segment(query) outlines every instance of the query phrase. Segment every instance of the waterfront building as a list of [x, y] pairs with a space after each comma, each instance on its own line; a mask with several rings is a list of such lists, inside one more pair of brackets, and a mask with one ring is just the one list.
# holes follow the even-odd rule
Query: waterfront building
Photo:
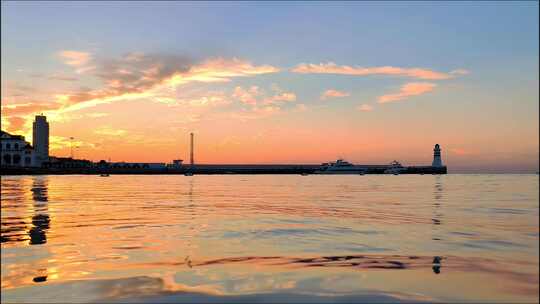
[[164, 163], [138, 163], [118, 162], [104, 163], [104, 164], [99, 161], [98, 166], [106, 167], [114, 169], [163, 169], [167, 168], [166, 164]]
[[6, 167], [39, 167], [40, 165], [37, 161], [34, 149], [30, 144], [31, 143], [25, 141], [25, 137], [20, 135], [13, 135], [3, 131], [1, 131], [0, 140], [1, 149], [0, 156], [0, 162], [1, 166]]
[[442, 161], [441, 158], [441, 152], [439, 144], [436, 144], [434, 148], [434, 155], [432, 165], [434, 167], [443, 167]]
[[36, 160], [39, 166], [43, 163], [49, 161], [49, 124], [46, 119], [46, 116], [40, 115], [36, 115], [33, 124], [33, 141], [34, 151], [36, 156]]
[[173, 160], [172, 164], [170, 164], [170, 167], [175, 168], [181, 168], [182, 166], [183, 160], [181, 159], [177, 159]]
[[70, 157], [60, 157], [50, 156], [47, 162], [42, 162], [42, 167], [47, 168], [63, 169], [72, 168], [91, 168], [95, 167], [95, 164], [89, 160], [81, 159], [74, 159]]

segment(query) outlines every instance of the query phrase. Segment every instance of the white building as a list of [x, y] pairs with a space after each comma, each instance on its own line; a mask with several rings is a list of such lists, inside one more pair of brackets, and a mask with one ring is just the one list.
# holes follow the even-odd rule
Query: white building
[[33, 124], [33, 144], [37, 162], [41, 165], [41, 163], [49, 161], [49, 124], [46, 119], [46, 116], [40, 115], [36, 115]]
[[39, 167], [41, 163], [37, 164], [36, 157], [33, 147], [29, 144], [31, 143], [26, 142], [24, 136], [18, 135], [12, 135], [6, 132], [1, 131], [0, 142], [1, 146], [0, 159], [1, 166], [26, 167]]
[[18, 135], [13, 135], [3, 131], [1, 131], [1, 151], [0, 160], [1, 166], [26, 167], [41, 167], [43, 163], [49, 161], [49, 125], [44, 115], [37, 115], [33, 124], [33, 146], [26, 142], [24, 136]]

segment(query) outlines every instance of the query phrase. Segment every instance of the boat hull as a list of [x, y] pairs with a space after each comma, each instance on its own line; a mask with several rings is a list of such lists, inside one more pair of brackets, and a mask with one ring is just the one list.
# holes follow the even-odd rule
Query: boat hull
[[366, 172], [362, 170], [363, 171], [346, 170], [348, 171], [322, 171], [318, 170], [313, 173], [315, 174], [336, 175], [338, 174], [341, 175], [362, 175], [366, 173]]

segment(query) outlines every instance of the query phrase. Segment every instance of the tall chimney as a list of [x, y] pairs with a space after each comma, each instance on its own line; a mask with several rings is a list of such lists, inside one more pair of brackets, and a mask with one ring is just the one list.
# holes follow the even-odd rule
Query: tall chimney
[[190, 133], [190, 162], [191, 166], [194, 166], [194, 134], [192, 133]]

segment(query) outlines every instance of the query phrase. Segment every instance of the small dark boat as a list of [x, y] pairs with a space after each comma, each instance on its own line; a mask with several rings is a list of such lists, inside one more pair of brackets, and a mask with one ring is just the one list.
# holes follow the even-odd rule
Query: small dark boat
[[303, 172], [305, 173], [301, 173], [302, 176], [306, 176], [310, 174]]
[[110, 175], [108, 174], [104, 173], [106, 174], [100, 174], [100, 177], [107, 177]]
[[187, 172], [183, 174], [186, 176], [193, 176], [193, 173], [191, 172]]

